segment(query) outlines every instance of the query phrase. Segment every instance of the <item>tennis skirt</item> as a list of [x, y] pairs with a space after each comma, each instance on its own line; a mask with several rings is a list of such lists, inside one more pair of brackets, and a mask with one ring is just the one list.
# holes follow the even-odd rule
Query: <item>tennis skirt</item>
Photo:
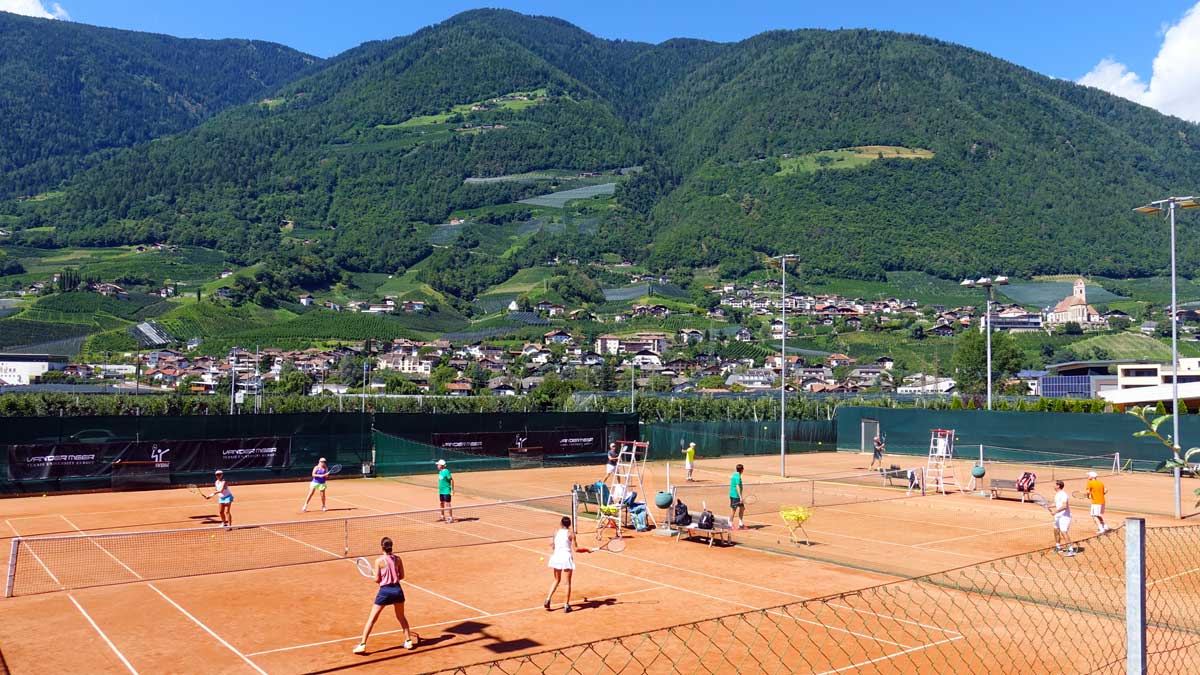
[[395, 584], [389, 584], [380, 586], [374, 602], [375, 605], [386, 606], [405, 602], [405, 596], [399, 583]]
[[573, 554], [568, 550], [560, 550], [553, 553], [549, 558], [548, 565], [551, 569], [564, 570], [574, 570], [575, 566], [573, 560]]

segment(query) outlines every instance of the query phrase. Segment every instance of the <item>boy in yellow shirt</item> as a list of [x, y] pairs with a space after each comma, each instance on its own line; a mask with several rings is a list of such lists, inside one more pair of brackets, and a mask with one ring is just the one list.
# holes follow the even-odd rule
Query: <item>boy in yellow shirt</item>
[[1096, 472], [1092, 471], [1087, 473], [1088, 479], [1086, 486], [1086, 490], [1090, 498], [1091, 506], [1090, 514], [1097, 526], [1098, 534], [1103, 534], [1110, 529], [1105, 522], [1103, 515], [1105, 508], [1107, 490], [1103, 483], [1099, 480]]

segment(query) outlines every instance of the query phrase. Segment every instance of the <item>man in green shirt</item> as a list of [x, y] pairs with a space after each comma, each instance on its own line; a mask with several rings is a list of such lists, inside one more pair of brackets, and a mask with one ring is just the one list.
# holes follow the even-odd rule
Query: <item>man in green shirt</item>
[[450, 471], [446, 466], [445, 460], [440, 459], [436, 462], [439, 470], [438, 479], [439, 511], [440, 515], [438, 520], [453, 523], [453, 516], [451, 504], [451, 500], [454, 489], [454, 483], [452, 475]]
[[693, 474], [696, 443], [692, 442], [682, 452], [685, 456], [686, 481], [690, 482], [693, 481]]
[[735, 518], [737, 523], [736, 529], [746, 529], [743, 520], [744, 513], [742, 473], [744, 469], [743, 464], [737, 464], [735, 472], [731, 476], [729, 492], [731, 511], [731, 515], [730, 522], [733, 523]]

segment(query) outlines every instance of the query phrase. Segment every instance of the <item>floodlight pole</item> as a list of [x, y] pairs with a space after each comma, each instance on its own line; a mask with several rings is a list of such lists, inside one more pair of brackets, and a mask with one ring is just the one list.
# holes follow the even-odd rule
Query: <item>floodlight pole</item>
[[785, 254], [776, 257], [781, 260], [781, 300], [780, 304], [781, 312], [781, 358], [780, 399], [780, 421], [779, 425], [780, 439], [780, 477], [786, 477], [786, 437], [785, 433], [786, 409], [786, 372], [787, 368], [786, 347], [787, 324], [786, 319], [786, 260], [790, 257], [798, 257], [794, 255]]
[[995, 285], [1005, 285], [1009, 282], [1006, 276], [998, 276], [994, 279], [983, 277], [977, 280], [964, 280], [960, 285], [966, 288], [973, 288], [977, 286], [985, 288], [987, 293], [985, 308], [985, 313], [982, 319], [986, 334], [986, 364], [987, 410], [992, 411], [993, 390], [992, 377], [991, 311], [994, 298], [993, 291]]
[[1170, 313], [1172, 357], [1172, 418], [1173, 422], [1172, 447], [1175, 462], [1174, 475], [1174, 509], [1176, 519], [1182, 519], [1181, 499], [1182, 491], [1181, 483], [1179, 419], [1180, 414], [1178, 389], [1177, 312], [1177, 281], [1175, 213], [1177, 208], [1194, 208], [1200, 206], [1195, 197], [1188, 197], [1171, 197], [1153, 202], [1133, 210], [1140, 213], [1149, 214], [1163, 213], [1165, 207], [1168, 214], [1170, 233], [1171, 300]]

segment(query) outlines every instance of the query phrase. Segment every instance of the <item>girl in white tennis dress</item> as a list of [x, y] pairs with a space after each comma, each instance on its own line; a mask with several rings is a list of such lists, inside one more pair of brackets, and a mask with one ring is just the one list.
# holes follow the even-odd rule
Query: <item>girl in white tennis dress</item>
[[544, 604], [545, 609], [550, 610], [552, 597], [557, 589], [564, 574], [566, 578], [566, 601], [564, 605], [564, 613], [571, 613], [570, 601], [572, 576], [574, 568], [573, 554], [575, 542], [573, 533], [571, 529], [571, 518], [564, 516], [560, 522], [560, 529], [555, 533], [552, 544], [552, 554], [547, 565], [553, 570], [554, 580]]

